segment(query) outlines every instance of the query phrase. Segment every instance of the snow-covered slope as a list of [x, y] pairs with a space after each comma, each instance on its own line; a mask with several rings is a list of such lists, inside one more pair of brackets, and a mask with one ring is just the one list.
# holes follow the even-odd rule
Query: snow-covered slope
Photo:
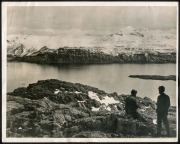
[[135, 29], [132, 27], [128, 26], [128, 27], [123, 28], [117, 32], [115, 32], [107, 34], [81, 33], [71, 34], [72, 33], [67, 34], [63, 34], [51, 36], [29, 35], [16, 34], [8, 35], [7, 42], [7, 50], [8, 54], [22, 56], [26, 55], [30, 55], [40, 50], [40, 49], [44, 51], [45, 49], [41, 49], [41, 48], [46, 47], [46, 51], [50, 49], [58, 49], [58, 48], [67, 46], [68, 47], [75, 47], [94, 48], [101, 47], [101, 50], [106, 53], [115, 53], [119, 51], [134, 50], [134, 51], [138, 49], [141, 50], [152, 49], [157, 51], [170, 50], [175, 50], [176, 48], [176, 31], [174, 30], [150, 30], [145, 28], [141, 29]]

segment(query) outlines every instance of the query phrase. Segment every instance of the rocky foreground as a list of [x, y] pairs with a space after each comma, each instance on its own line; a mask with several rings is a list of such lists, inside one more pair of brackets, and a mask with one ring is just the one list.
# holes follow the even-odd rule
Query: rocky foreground
[[[102, 90], [78, 83], [74, 84], [72, 83], [51, 79], [49, 80], [43, 80], [36, 82], [38, 83], [30, 84], [26, 89], [25, 87], [16, 89], [12, 92], [7, 94], [7, 137], [47, 137], [62, 138], [66, 137], [83, 138], [109, 138], [144, 137], [154, 137], [156, 130], [156, 112], [155, 114], [156, 105], [154, 101], [147, 97], [142, 98], [138, 97], [140, 107], [139, 110], [143, 119], [139, 119], [135, 122], [125, 115], [124, 107], [126, 95], [119, 95], [115, 92], [109, 94]], [[171, 129], [171, 137], [176, 137], [176, 107], [170, 107], [168, 116]], [[167, 134], [166, 133], [163, 127], [163, 135]], [[122, 126], [122, 122], [126, 123], [126, 125]], [[123, 130], [122, 127], [126, 127]]]

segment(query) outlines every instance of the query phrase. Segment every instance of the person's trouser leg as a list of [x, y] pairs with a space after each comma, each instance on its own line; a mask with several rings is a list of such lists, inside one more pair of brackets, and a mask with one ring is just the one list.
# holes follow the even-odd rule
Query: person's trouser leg
[[162, 121], [162, 115], [157, 113], [157, 135], [161, 135]]
[[167, 133], [168, 137], [170, 134], [169, 123], [167, 118], [167, 114], [163, 115], [163, 122], [165, 126]]
[[133, 119], [137, 119], [138, 117], [138, 116], [137, 112], [135, 112], [131, 114], [133, 118]]

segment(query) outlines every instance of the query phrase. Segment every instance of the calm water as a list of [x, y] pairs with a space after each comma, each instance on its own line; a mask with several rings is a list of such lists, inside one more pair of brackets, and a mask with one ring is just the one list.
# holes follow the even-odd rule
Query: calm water
[[79, 65], [73, 66], [61, 66], [43, 65], [27, 63], [22, 63], [12, 62], [7, 64], [7, 90], [8, 92], [12, 91], [16, 88], [21, 87], [25, 87], [31, 83], [35, 83], [39, 80], [52, 79], [57, 79], [75, 83], [80, 83], [96, 87], [110, 93], [111, 92], [116, 92], [119, 94], [130, 94], [131, 89], [135, 89], [138, 91], [137, 95], [141, 97], [147, 96], [156, 101], [158, 94], [158, 87], [163, 84], [166, 88], [166, 92], [171, 98], [171, 105], [176, 105], [176, 82], [174, 81], [145, 80], [140, 79], [136, 78], [128, 78], [129, 75], [143, 74], [152, 75], [176, 75], [176, 64], [118, 64], [96, 65], [85, 65], [77, 66]]

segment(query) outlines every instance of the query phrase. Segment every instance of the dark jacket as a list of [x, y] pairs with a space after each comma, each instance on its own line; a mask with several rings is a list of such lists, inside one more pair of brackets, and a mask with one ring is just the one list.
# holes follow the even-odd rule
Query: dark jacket
[[156, 112], [159, 113], [167, 114], [168, 112], [168, 110], [170, 106], [170, 100], [169, 96], [164, 93], [160, 95], [159, 95], [157, 99], [157, 108]]
[[129, 96], [128, 98], [127, 96], [125, 103], [125, 107], [126, 113], [131, 115], [132, 114], [136, 113], [136, 110], [138, 107], [137, 101], [135, 97], [133, 96]]

